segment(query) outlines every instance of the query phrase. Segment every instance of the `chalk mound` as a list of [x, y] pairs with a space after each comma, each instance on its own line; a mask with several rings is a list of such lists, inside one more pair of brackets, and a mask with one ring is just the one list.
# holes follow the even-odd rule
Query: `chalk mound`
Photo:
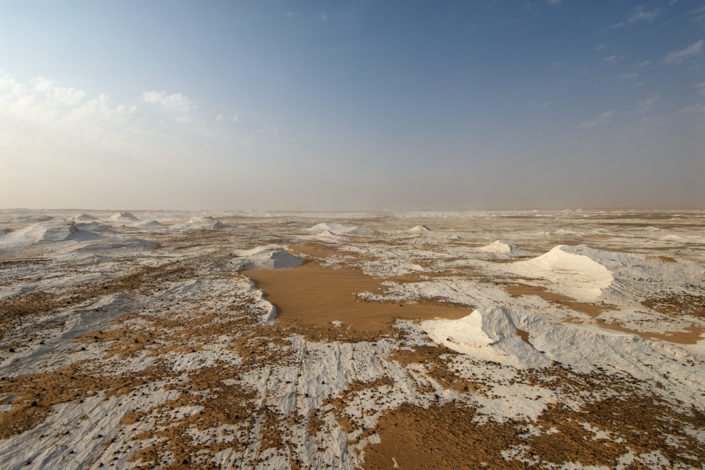
[[236, 269], [280, 269], [293, 268], [302, 264], [304, 259], [288, 252], [284, 247], [277, 245], [267, 245], [248, 250], [237, 250], [233, 253], [240, 259], [235, 260]]
[[408, 228], [408, 232], [417, 233], [429, 232], [433, 230], [428, 227], [428, 226], [421, 224], [423, 225], [418, 225], [409, 229]]
[[221, 229], [227, 227], [222, 222], [210, 216], [196, 216], [198, 217], [193, 217], [186, 223], [181, 225], [185, 228], [192, 230], [214, 230]]
[[217, 222], [217, 219], [216, 219], [211, 216], [196, 216], [189, 219], [188, 223], [193, 224], [202, 224], [213, 223]]
[[319, 223], [308, 229], [309, 232], [318, 235], [337, 235], [360, 234], [370, 233], [370, 230], [363, 227], [354, 226], [350, 226], [334, 223]]
[[216, 219], [210, 216], [194, 216], [186, 222], [173, 225], [168, 228], [179, 231], [188, 231], [215, 230], [226, 228], [227, 225]]
[[134, 223], [140, 220], [131, 213], [122, 211], [114, 214], [110, 216], [109, 220], [114, 222], [126, 224], [129, 223]]
[[214, 219], [211, 217], [206, 217], [201, 223], [210, 229], [221, 229], [226, 227], [226, 224], [218, 220]]
[[501, 240], [497, 240], [489, 244], [478, 249], [478, 251], [494, 254], [501, 255], [509, 255], [513, 256], [529, 254], [530, 252], [524, 250], [513, 244]]
[[467, 316], [457, 320], [429, 320], [421, 322], [421, 327], [434, 342], [461, 353], [470, 355], [487, 360], [492, 360], [504, 363], [511, 363], [517, 366], [544, 367], [550, 364], [551, 360], [539, 352], [518, 335], [516, 323], [511, 311], [502, 307], [477, 309]]
[[143, 221], [136, 224], [133, 226], [136, 228], [144, 230], [160, 230], [165, 228], [165, 226], [159, 222], [155, 220], [149, 220], [147, 221]]
[[574, 298], [581, 301], [591, 302], [599, 299], [603, 301], [629, 301], [638, 302], [657, 293], [662, 294], [668, 292], [673, 294], [684, 293], [698, 294], [702, 288], [702, 281], [705, 270], [696, 263], [684, 261], [677, 263], [665, 263], [658, 259], [646, 255], [606, 251], [589, 248], [581, 245], [575, 246], [558, 245], [545, 254], [532, 259], [503, 265], [502, 269], [518, 274], [549, 280], [551, 290]]
[[77, 228], [81, 231], [87, 232], [100, 233], [114, 232], [109, 226], [97, 220], [85, 220], [83, 221], [75, 221], [73, 222], [76, 228]]
[[[649, 340], [644, 340], [631, 333], [602, 329], [592, 325], [572, 325], [551, 322], [529, 310], [487, 306], [479, 308], [466, 317], [456, 320], [433, 320], [421, 322], [420, 326], [434, 342], [471, 357], [521, 367], [539, 368], [549, 366], [552, 360], [561, 363], [576, 371], [585, 373], [600, 367], [607, 367], [620, 371], [629, 371], [637, 377], [658, 379], [665, 369], [674, 374], [673, 363], [674, 357], [683, 353], [668, 348], [654, 347]], [[684, 383], [688, 382], [687, 375], [684, 375]]]
[[84, 213], [71, 217], [73, 218], [70, 219], [77, 223], [87, 223], [99, 220], [98, 218], [92, 215]]
[[72, 222], [53, 220], [33, 224], [0, 236], [0, 248], [10, 248], [62, 241], [75, 240], [80, 241], [94, 239], [99, 237], [93, 233], [81, 230]]
[[325, 231], [317, 233], [309, 237], [323, 242], [330, 243], [337, 243], [346, 239], [326, 229]]
[[460, 352], [469, 352], [472, 350], [496, 343], [483, 329], [483, 318], [480, 312], [476, 310], [472, 314], [457, 320], [432, 320], [421, 322], [422, 329], [427, 332], [430, 338], [438, 343]]
[[511, 271], [532, 277], [543, 278], [553, 282], [557, 289], [570, 296], [582, 301], [594, 301], [600, 298], [602, 292], [612, 284], [614, 277], [611, 271], [600, 262], [605, 259], [605, 252], [588, 248], [584, 246], [576, 246], [558, 245], [546, 253], [532, 259], [513, 263]]

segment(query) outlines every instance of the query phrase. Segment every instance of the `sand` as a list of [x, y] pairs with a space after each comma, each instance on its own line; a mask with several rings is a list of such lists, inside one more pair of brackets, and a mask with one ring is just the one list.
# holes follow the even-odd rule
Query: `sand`
[[325, 267], [314, 261], [310, 261], [297, 268], [284, 269], [245, 270], [241, 272], [255, 281], [257, 287], [263, 290], [266, 299], [276, 306], [278, 324], [285, 326], [313, 327], [329, 329], [334, 322], [341, 322], [337, 328], [350, 329], [371, 339], [384, 334], [389, 335], [396, 332], [391, 328], [397, 319], [420, 320], [443, 318], [455, 319], [464, 317], [470, 313], [470, 309], [436, 303], [382, 302], [369, 302], [360, 300], [356, 294], [364, 292], [375, 292], [382, 289], [381, 281], [362, 274], [359, 270], [349, 269], [336, 269]]

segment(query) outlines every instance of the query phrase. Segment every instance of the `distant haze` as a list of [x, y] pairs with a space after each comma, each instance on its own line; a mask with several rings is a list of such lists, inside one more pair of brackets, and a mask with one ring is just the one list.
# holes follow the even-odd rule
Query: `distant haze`
[[705, 8], [702, 1], [590, 2], [563, 0], [443, 2], [415, 1], [197, 2], [155, 1], [24, 1], [0, 2], [0, 208], [261, 209], [443, 209], [605, 207], [705, 207]]

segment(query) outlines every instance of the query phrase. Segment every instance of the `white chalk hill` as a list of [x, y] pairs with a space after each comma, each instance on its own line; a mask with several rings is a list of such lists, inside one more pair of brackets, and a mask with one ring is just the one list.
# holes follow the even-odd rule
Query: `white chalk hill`
[[534, 258], [505, 265], [503, 269], [521, 275], [545, 279], [551, 283], [551, 290], [586, 302], [618, 300], [630, 300], [637, 301], [660, 292], [688, 292], [703, 289], [703, 267], [691, 262], [668, 263], [639, 254], [604, 251], [580, 245], [574, 246], [558, 245], [546, 253]]
[[363, 227], [353, 226], [348, 226], [336, 223], [319, 223], [308, 229], [307, 230], [312, 233], [317, 235], [324, 234], [340, 235], [361, 234], [369, 233], [371, 231]]
[[496, 240], [489, 244], [478, 249], [478, 251], [499, 255], [518, 256], [522, 256], [530, 254], [531, 252], [521, 249], [517, 245], [500, 240]]
[[288, 252], [283, 246], [277, 245], [267, 245], [265, 246], [257, 247], [250, 250], [237, 250], [233, 253], [239, 258], [234, 262], [237, 269], [280, 269], [293, 268], [302, 264], [304, 259]]
[[110, 216], [109, 220], [115, 223], [127, 224], [131, 224], [140, 220], [130, 212], [120, 211], [122, 212], [117, 212]]
[[33, 224], [0, 236], [0, 249], [27, 246], [38, 244], [55, 242], [72, 240], [81, 241], [99, 238], [99, 236], [90, 232], [80, 230], [74, 223], [61, 220], [52, 219], [47, 221]]

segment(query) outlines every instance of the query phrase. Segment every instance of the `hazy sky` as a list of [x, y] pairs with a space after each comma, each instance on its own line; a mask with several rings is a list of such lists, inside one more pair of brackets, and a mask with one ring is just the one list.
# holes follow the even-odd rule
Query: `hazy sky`
[[622, 1], [545, 0], [523, 1], [191, 1], [18, 1], [0, 1], [0, 207], [60, 208], [289, 209], [442, 209], [649, 206], [705, 206], [705, 4], [702, 0]]

